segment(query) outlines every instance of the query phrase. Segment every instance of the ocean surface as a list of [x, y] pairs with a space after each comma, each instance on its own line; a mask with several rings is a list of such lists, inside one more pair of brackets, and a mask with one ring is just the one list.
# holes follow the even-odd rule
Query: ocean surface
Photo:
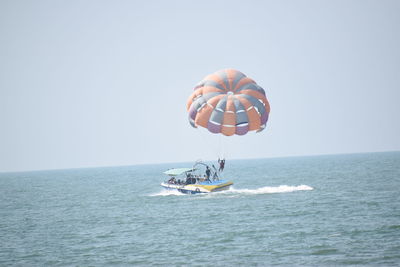
[[230, 191], [204, 195], [171, 194], [161, 189], [160, 184], [165, 178], [162, 172], [173, 167], [192, 167], [185, 163], [27, 172], [21, 173], [0, 173], [0, 266], [124, 266], [128, 265], [149, 266], [263, 266], [275, 265], [292, 266], [328, 266], [347, 265], [370, 266], [400, 266], [400, 152], [242, 160], [227, 160], [223, 178], [234, 181], [234, 187]]

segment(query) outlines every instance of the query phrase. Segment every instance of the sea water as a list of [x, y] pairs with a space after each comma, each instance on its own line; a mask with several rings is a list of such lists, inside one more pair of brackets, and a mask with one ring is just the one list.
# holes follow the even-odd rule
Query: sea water
[[177, 266], [260, 266], [277, 265], [292, 266], [301, 265], [324, 266], [328, 265], [393, 266], [400, 265], [400, 152], [243, 160], [227, 160], [223, 177], [234, 182], [234, 187], [229, 191], [203, 195], [185, 195], [162, 190], [159, 184], [165, 178], [162, 172], [173, 167], [191, 167], [189, 163], [29, 172], [0, 174], [0, 266], [124, 266], [128, 265]]

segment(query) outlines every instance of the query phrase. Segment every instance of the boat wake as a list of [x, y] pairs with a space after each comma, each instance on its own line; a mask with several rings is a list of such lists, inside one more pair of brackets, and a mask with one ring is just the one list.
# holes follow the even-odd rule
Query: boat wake
[[231, 189], [221, 193], [242, 194], [247, 194], [252, 195], [257, 194], [261, 194], [282, 193], [286, 193], [298, 191], [307, 191], [315, 189], [307, 185], [292, 186], [284, 185], [279, 185], [281, 186], [274, 187], [270, 187], [268, 186], [255, 189], [239, 189], [231, 188]]
[[[286, 185], [281, 185], [276, 187], [271, 187], [267, 186], [254, 189], [236, 189], [232, 187], [229, 190], [217, 192], [210, 194], [204, 194], [206, 195], [200, 194], [195, 196], [216, 195], [228, 195], [232, 196], [239, 195], [256, 195], [261, 194], [284, 193], [288, 193], [298, 191], [307, 191], [315, 189], [307, 185], [292, 186]], [[157, 193], [149, 195], [152, 196], [184, 196], [187, 195], [177, 191], [171, 190], [163, 190]]]
[[157, 193], [151, 194], [148, 196], [183, 196], [187, 194], [184, 194], [178, 191], [174, 190], [168, 190], [165, 189], [161, 190], [161, 191]]

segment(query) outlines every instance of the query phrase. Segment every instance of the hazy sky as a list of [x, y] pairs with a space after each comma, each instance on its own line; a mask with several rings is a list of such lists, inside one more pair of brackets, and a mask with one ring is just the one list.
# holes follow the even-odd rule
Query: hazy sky
[[[198, 159], [215, 159], [221, 151], [229, 159], [396, 150], [400, 149], [400, 1], [277, 1], [70, 1], [28, 1], [0, 0], [0, 171], [12, 171], [99, 166], [127, 165], [147, 163], [194, 161]], [[260, 134], [253, 133], [240, 137], [221, 137], [191, 127], [187, 121], [186, 101], [196, 83], [208, 74], [224, 68], [236, 68], [252, 78], [264, 88], [271, 105], [271, 115], [266, 130]]]

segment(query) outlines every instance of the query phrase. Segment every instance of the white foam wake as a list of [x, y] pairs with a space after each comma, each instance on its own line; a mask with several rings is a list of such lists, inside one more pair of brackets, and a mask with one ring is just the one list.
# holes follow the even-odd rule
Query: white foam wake
[[150, 196], [167, 196], [174, 195], [179, 196], [184, 195], [186, 195], [176, 190], [169, 190], [163, 189], [159, 192], [154, 194], [150, 194]]
[[224, 192], [230, 193], [243, 194], [260, 194], [281, 193], [285, 193], [297, 191], [302, 191], [313, 190], [313, 188], [307, 185], [291, 186], [285, 185], [281, 185], [276, 187], [271, 187], [267, 186], [255, 189], [238, 189], [232, 188], [229, 190]]
[[[231, 195], [246, 194], [250, 195], [261, 194], [282, 193], [286, 193], [298, 191], [306, 191], [313, 190], [314, 188], [307, 185], [292, 186], [284, 185], [279, 185], [281, 186], [274, 187], [270, 187], [268, 186], [262, 187], [255, 189], [236, 189], [232, 187], [229, 190], [212, 193], [211, 195], [220, 195], [227, 194]], [[154, 194], [149, 195], [152, 196], [172, 196], [170, 195], [180, 196], [187, 195], [182, 193], [175, 190], [168, 190], [164, 189], [159, 192]]]

